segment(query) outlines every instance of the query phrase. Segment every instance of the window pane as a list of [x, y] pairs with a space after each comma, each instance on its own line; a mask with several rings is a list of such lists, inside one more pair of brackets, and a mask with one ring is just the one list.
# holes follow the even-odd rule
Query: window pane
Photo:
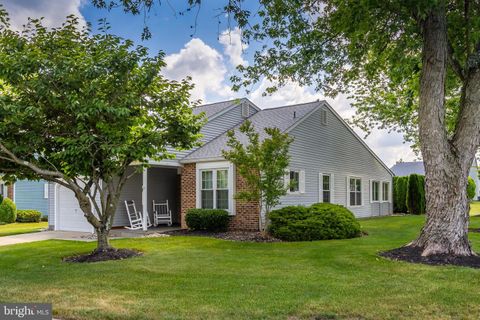
[[228, 190], [218, 190], [216, 191], [217, 197], [216, 201], [217, 203], [217, 209], [227, 209], [228, 211]]
[[211, 171], [202, 171], [202, 189], [213, 189], [213, 172]]
[[384, 201], [388, 201], [389, 199], [389, 184], [387, 183], [383, 183], [383, 199]]
[[356, 205], [361, 205], [361, 193], [358, 193], [357, 191], [356, 196]]
[[330, 203], [330, 191], [323, 191], [323, 202], [326, 203]]
[[299, 172], [297, 171], [290, 171], [290, 190], [291, 192], [295, 192], [299, 191]]
[[355, 199], [356, 201], [355, 197], [356, 193], [354, 192], [350, 192], [350, 204], [351, 206], [355, 206], [356, 204]]
[[356, 181], [356, 191], [361, 191], [361, 180], [359, 179], [355, 179]]
[[378, 201], [379, 199], [379, 182], [377, 181], [373, 181], [372, 184], [372, 200], [374, 201]]
[[329, 191], [330, 189], [330, 176], [328, 175], [323, 175], [323, 190], [325, 190]]
[[201, 207], [207, 209], [212, 209], [213, 207], [213, 190], [202, 190], [201, 193]]
[[355, 179], [350, 179], [349, 183], [350, 185], [350, 191], [355, 191]]
[[217, 173], [217, 189], [228, 189], [228, 170], [218, 170]]

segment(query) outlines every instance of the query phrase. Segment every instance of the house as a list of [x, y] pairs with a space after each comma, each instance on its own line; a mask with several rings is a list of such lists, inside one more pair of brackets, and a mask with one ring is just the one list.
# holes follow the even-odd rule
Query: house
[[49, 182], [42, 180], [38, 181], [26, 180], [17, 180], [13, 186], [13, 190], [12, 199], [15, 202], [17, 209], [31, 209], [40, 211], [42, 214], [42, 216], [48, 216], [49, 210], [49, 205], [48, 201], [49, 193]]
[[[392, 172], [324, 100], [314, 102], [262, 110], [247, 99], [239, 99], [195, 107], [194, 113], [204, 112], [208, 120], [202, 129], [203, 145], [192, 150], [176, 152], [176, 158], [150, 163], [151, 167], [138, 173], [126, 183], [114, 218], [113, 227], [129, 226], [124, 200], [135, 200], [138, 210], [151, 214], [153, 201], [169, 201], [174, 217], [174, 223], [186, 227], [184, 218], [188, 209], [197, 207], [225, 209], [231, 214], [231, 229], [256, 230], [259, 224], [259, 203], [235, 201], [234, 194], [246, 187], [241, 177], [236, 173], [235, 166], [222, 158], [221, 151], [226, 148], [226, 132], [231, 129], [237, 129], [246, 119], [250, 120], [262, 136], [264, 127], [277, 127], [295, 138], [290, 148], [291, 162], [285, 180], [292, 181], [290, 190], [281, 200], [282, 206], [293, 205], [308, 205], [319, 202], [329, 202], [347, 206], [358, 218], [392, 214]], [[58, 230], [93, 231], [83, 215], [72, 192], [60, 185], [49, 184], [49, 223], [51, 228]]]
[[[419, 161], [407, 162], [400, 161], [390, 168], [396, 176], [407, 176], [411, 174], [416, 174], [425, 175], [425, 170], [423, 161]], [[477, 187], [476, 190], [476, 194], [479, 201], [480, 199], [480, 181], [478, 171], [478, 163], [475, 158], [469, 171], [469, 175], [474, 181]]]

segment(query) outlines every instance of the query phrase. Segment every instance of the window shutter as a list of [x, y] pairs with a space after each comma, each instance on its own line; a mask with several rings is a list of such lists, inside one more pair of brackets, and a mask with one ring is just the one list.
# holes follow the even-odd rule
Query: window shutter
[[290, 172], [288, 168], [285, 172], [284, 177], [284, 187], [287, 188], [287, 192], [289, 192], [290, 178]]
[[299, 173], [299, 192], [301, 193], [305, 193], [305, 171], [303, 170], [302, 169]]
[[330, 201], [332, 204], [335, 203], [334, 197], [335, 185], [334, 175], [333, 172], [330, 176], [330, 199], [331, 197]]
[[323, 202], [323, 174], [320, 172], [318, 175], [319, 190], [318, 191], [318, 201], [319, 203]]

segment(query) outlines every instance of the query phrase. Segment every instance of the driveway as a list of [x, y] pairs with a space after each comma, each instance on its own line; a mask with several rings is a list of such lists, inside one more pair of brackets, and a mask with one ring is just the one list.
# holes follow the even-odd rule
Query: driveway
[[94, 241], [95, 239], [91, 233], [79, 232], [57, 231], [43, 231], [41, 232], [21, 234], [1, 237], [0, 238], [0, 246], [4, 246], [8, 245], [24, 243], [34, 242], [53, 239], [66, 240], [89, 241]]

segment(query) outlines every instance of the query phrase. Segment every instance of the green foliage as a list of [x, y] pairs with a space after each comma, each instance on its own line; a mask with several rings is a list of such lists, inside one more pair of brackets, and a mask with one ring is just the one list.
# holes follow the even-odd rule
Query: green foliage
[[22, 210], [17, 210], [17, 214], [16, 221], [19, 222], [40, 222], [42, 214], [40, 211], [36, 210], [29, 209], [26, 209]]
[[185, 219], [187, 225], [189, 229], [196, 230], [219, 231], [224, 231], [228, 228], [229, 218], [228, 212], [226, 210], [216, 209], [189, 209], [186, 214]]
[[343, 239], [357, 237], [361, 235], [360, 225], [351, 211], [340, 205], [324, 203], [317, 203], [308, 208], [300, 206], [294, 207], [287, 207], [277, 210], [272, 211], [269, 216], [270, 222], [268, 229], [272, 235], [283, 240], [292, 241], [307, 241], [333, 239]]
[[[197, 144], [202, 123], [201, 117], [193, 114], [189, 91], [193, 88], [188, 79], [178, 82], [165, 79], [162, 75], [164, 52], [151, 56], [146, 47], [134, 46], [133, 42], [108, 33], [108, 25], [101, 26], [99, 34], [91, 34], [89, 29], [80, 27], [77, 17], [70, 16], [61, 28], [47, 29], [40, 20], [30, 20], [23, 31], [14, 31], [9, 29], [6, 12], [0, 7], [0, 172], [6, 172], [2, 179], [9, 181], [22, 178], [43, 179], [59, 183], [75, 192], [87, 218], [97, 231], [108, 230], [124, 183], [130, 176], [126, 169], [134, 163], [140, 168], [148, 165], [149, 159], [158, 161], [175, 156], [166, 148], [189, 149]], [[96, 208], [89, 204], [96, 205], [95, 198], [100, 192], [103, 203]]]
[[469, 200], [473, 200], [475, 198], [476, 192], [476, 186], [477, 188], [475, 181], [470, 177], [468, 177], [467, 192], [467, 197]]
[[0, 205], [2, 204], [4, 197], [3, 199], [3, 195], [0, 194]]
[[406, 202], [407, 210], [409, 214], [425, 214], [425, 183], [424, 176], [417, 174], [411, 174], [408, 178], [407, 189]]
[[223, 150], [222, 153], [224, 157], [235, 165], [239, 173], [244, 179], [247, 185], [246, 191], [238, 192], [235, 198], [251, 201], [259, 201], [266, 212], [267, 216], [271, 208], [279, 204], [280, 197], [286, 194], [287, 190], [283, 182], [283, 178], [290, 159], [289, 152], [289, 147], [293, 140], [288, 134], [282, 132], [277, 128], [265, 128], [266, 137], [262, 140], [259, 134], [252, 125], [250, 121], [245, 121], [239, 128], [240, 134], [246, 135], [248, 139], [248, 145], [243, 145], [237, 138], [234, 131], [229, 131], [227, 145], [230, 150]]
[[14, 202], [10, 199], [8, 198], [4, 198], [0, 206], [0, 222], [7, 223], [11, 223], [15, 222], [16, 218], [16, 206]]
[[407, 213], [406, 199], [407, 193], [408, 176], [403, 176], [399, 177], [394, 177], [393, 184], [393, 198], [394, 212], [397, 213]]

